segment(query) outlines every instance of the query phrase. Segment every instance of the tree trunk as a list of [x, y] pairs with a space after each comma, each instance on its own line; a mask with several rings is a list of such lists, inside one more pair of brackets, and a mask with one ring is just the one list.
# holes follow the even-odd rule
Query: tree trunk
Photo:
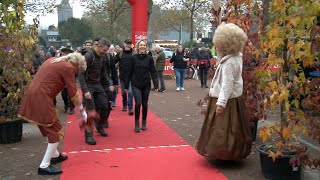
[[[282, 55], [285, 62], [283, 65], [282, 69], [281, 80], [282, 81], [281, 84], [285, 84], [287, 80], [287, 74], [289, 73], [288, 50], [288, 39], [285, 39], [284, 42], [284, 48], [282, 53], [283, 53]], [[287, 114], [285, 103], [287, 101], [282, 101], [280, 106], [281, 118], [281, 128], [283, 128], [288, 126], [287, 118], [288, 112]]]
[[148, 0], [148, 13], [147, 11], [148, 17], [148, 23], [149, 25], [149, 20], [152, 13], [153, 1], [154, 0]]
[[262, 32], [265, 32], [265, 29], [268, 24], [269, 24], [270, 18], [269, 8], [271, 0], [263, 0], [263, 5], [262, 7], [263, 11], [262, 20], [263, 18], [262, 28]]
[[193, 26], [194, 28], [194, 23], [193, 19], [194, 15], [194, 11], [191, 11], [190, 20], [190, 24], [191, 22], [190, 27], [190, 42], [193, 42], [193, 37], [194, 30]]
[[[290, 64], [288, 54], [289, 53], [288, 48], [288, 43], [289, 41], [287, 37], [284, 41], [284, 47], [282, 53], [282, 57], [284, 61], [283, 68], [282, 66], [281, 82], [282, 80], [281, 84], [285, 85], [286, 81], [287, 81], [287, 77], [289, 73]], [[280, 108], [281, 112], [281, 127], [282, 129], [288, 126], [287, 117], [288, 113], [286, 110], [285, 102], [287, 101], [282, 101]], [[285, 10], [286, 14], [286, 18], [289, 14], [288, 9]], [[285, 21], [283, 25], [281, 26], [286, 26], [288, 22], [289, 21]], [[286, 34], [288, 35], [289, 34], [289, 30], [286, 30]], [[287, 3], [287, 0], [284, 1]]]
[[182, 44], [182, 22], [180, 23], [179, 34], [179, 43]]
[[114, 43], [114, 32], [113, 31], [114, 21], [110, 23], [110, 31], [109, 29], [110, 33], [109, 31], [110, 35], [110, 39], [111, 43]]
[[[214, 13], [214, 12], [212, 13], [213, 17], [213, 18], [217, 19], [215, 21], [217, 22], [212, 23], [212, 34], [213, 36], [216, 29], [219, 25], [220, 24], [221, 24], [222, 13], [221, 10], [221, 1], [219, 0], [212, 0], [213, 8], [214, 11], [219, 13]], [[213, 37], [212, 39], [212, 45], [213, 43]]]

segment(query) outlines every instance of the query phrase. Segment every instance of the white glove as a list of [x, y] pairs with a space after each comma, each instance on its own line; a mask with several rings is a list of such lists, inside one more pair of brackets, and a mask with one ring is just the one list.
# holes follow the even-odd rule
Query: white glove
[[86, 124], [87, 122], [87, 114], [84, 108], [83, 107], [82, 103], [79, 108], [81, 116], [82, 122], [83, 120]]
[[84, 122], [87, 123], [87, 115], [86, 111], [82, 111], [84, 112], [81, 112], [81, 117]]

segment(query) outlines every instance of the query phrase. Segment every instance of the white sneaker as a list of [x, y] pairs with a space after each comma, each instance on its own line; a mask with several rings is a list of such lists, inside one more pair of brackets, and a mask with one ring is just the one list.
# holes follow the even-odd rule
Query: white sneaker
[[185, 91], [185, 88], [181, 87], [180, 89], [181, 91]]
[[178, 88], [177, 86], [176, 91], [180, 91], [181, 90], [179, 86]]

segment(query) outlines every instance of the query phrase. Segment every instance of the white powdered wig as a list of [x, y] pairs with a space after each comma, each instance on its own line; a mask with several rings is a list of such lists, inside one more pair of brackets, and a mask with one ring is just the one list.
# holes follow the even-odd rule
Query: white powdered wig
[[247, 40], [247, 36], [243, 29], [232, 23], [221, 23], [216, 30], [213, 39], [213, 41], [217, 49], [218, 53], [218, 55], [222, 57], [231, 54], [237, 54], [243, 51], [243, 49]]
[[85, 57], [80, 54], [81, 53], [73, 52], [75, 53], [71, 53], [65, 56], [64, 56], [51, 60], [51, 63], [55, 63], [63, 61], [68, 61], [75, 65], [77, 65], [80, 70], [86, 70], [86, 64]]

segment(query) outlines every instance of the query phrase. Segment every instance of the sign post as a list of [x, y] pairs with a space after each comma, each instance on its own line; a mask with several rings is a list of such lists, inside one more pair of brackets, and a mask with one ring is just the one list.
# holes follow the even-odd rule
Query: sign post
[[141, 39], [147, 40], [147, 31], [148, 23], [147, 14], [148, 4], [148, 0], [127, 0], [130, 4], [132, 7], [132, 42], [135, 46], [135, 43]]

